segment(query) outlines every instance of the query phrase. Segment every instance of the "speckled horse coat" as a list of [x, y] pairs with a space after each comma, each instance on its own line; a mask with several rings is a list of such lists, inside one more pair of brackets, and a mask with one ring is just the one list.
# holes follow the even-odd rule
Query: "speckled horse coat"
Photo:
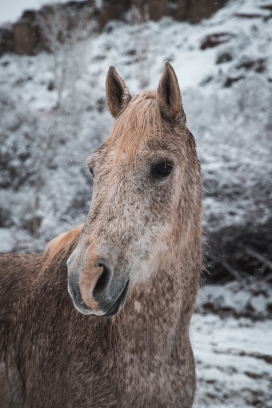
[[93, 407], [138, 408], [149, 407], [186, 408], [192, 406], [195, 392], [195, 375], [194, 360], [189, 338], [189, 325], [197, 294], [201, 264], [201, 179], [194, 138], [185, 125], [185, 117], [177, 78], [171, 64], [167, 63], [156, 91], [144, 91], [132, 98], [123, 81], [112, 66], [109, 70], [106, 82], [108, 108], [116, 119], [113, 130], [105, 143], [89, 157], [87, 163], [94, 176], [94, 187], [91, 208], [84, 225], [58, 237], [49, 243], [44, 253], [36, 255], [1, 254], [0, 259], [0, 407], [32, 408]]

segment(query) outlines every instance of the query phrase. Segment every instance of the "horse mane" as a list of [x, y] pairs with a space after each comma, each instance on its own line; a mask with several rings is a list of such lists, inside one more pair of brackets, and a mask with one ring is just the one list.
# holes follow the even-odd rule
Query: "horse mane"
[[112, 148], [118, 141], [116, 159], [118, 161], [122, 155], [122, 153], [125, 152], [128, 162], [135, 160], [138, 152], [141, 141], [145, 140], [150, 147], [160, 147], [162, 140], [162, 118], [160, 104], [156, 91], [145, 90], [134, 96], [128, 106], [120, 112], [116, 119], [113, 129], [106, 142], [106, 153], [112, 150]]
[[65, 233], [61, 234], [52, 240], [47, 244], [44, 252], [45, 260], [45, 267], [46, 267], [53, 262], [58, 262], [68, 257], [68, 254], [74, 249], [77, 244], [79, 240], [81, 229], [82, 231], [83, 223], [75, 228]]

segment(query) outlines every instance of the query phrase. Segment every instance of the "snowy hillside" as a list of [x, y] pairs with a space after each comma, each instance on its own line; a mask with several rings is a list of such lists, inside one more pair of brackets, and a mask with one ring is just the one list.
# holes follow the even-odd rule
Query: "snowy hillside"
[[[102, 34], [88, 39], [54, 55], [41, 54], [35, 57], [3, 56], [0, 62], [0, 90], [1, 116], [0, 130], [1, 146], [1, 227], [10, 229], [11, 235], [5, 230], [5, 249], [21, 248], [20, 237], [15, 240], [12, 229], [21, 230], [24, 237], [32, 228], [33, 210], [35, 195], [34, 187], [41, 148], [50, 139], [45, 162], [43, 166], [39, 209], [40, 235], [43, 242], [61, 231], [83, 220], [87, 212], [91, 196], [91, 178], [86, 175], [84, 164], [86, 157], [108, 134], [112, 121], [105, 107], [104, 96], [104, 82], [108, 66], [114, 65], [124, 78], [133, 94], [143, 87], [156, 87], [165, 59], [173, 64], [179, 79], [189, 126], [196, 137], [206, 186], [205, 211], [208, 232], [232, 225], [243, 225], [250, 222], [265, 223], [270, 218], [271, 190], [271, 165], [272, 99], [272, 28], [271, 9], [264, 8], [265, 2], [233, 1], [211, 19], [196, 26], [164, 19], [157, 23], [152, 22], [136, 25], [111, 22]], [[29, 235], [29, 247], [22, 250], [41, 249], [44, 243], [34, 242]], [[58, 100], [63, 67], [66, 71], [60, 100]], [[54, 110], [59, 101], [62, 108]], [[247, 13], [255, 17], [246, 18]]]
[[[92, 190], [92, 179], [85, 165], [86, 157], [107, 137], [113, 122], [105, 104], [105, 76], [110, 65], [114, 65], [126, 82], [132, 95], [144, 88], [156, 88], [165, 60], [170, 61], [176, 71], [181, 88], [188, 126], [196, 138], [205, 187], [204, 212], [205, 239], [210, 245], [207, 249], [211, 258], [211, 273], [223, 280], [226, 269], [236, 280], [224, 286], [208, 286], [202, 290], [198, 302], [198, 313], [193, 317], [192, 334], [197, 364], [199, 387], [196, 407], [272, 407], [272, 330], [271, 321], [272, 303], [271, 281], [272, 219], [272, 2], [267, 0], [233, 0], [211, 18], [198, 25], [176, 22], [168, 18], [155, 22], [134, 23], [131, 15], [127, 15], [127, 23], [110, 22], [102, 33], [77, 41], [78, 33], [73, 34], [64, 46], [57, 45], [53, 54], [41, 53], [34, 57], [23, 57], [5, 54], [0, 61], [0, 251], [35, 252], [42, 250], [46, 242], [60, 233], [84, 221], [90, 205]], [[236, 265], [241, 272], [237, 277]]]
[[[57, 50], [54, 55], [40, 54], [35, 57], [2, 56], [0, 63], [0, 93], [1, 115], [0, 129], [1, 147], [1, 177], [0, 220], [3, 250], [15, 250], [30, 251], [42, 249], [46, 240], [82, 221], [87, 213], [91, 197], [91, 178], [86, 172], [84, 164], [87, 155], [105, 139], [113, 123], [105, 106], [104, 87], [105, 76], [109, 66], [114, 65], [126, 81], [132, 94], [142, 89], [156, 87], [165, 59], [172, 63], [178, 75], [189, 127], [196, 137], [203, 171], [205, 190], [205, 221], [208, 235], [229, 226], [265, 225], [269, 221], [272, 198], [271, 191], [272, 73], [272, 29], [271, 8], [265, 8], [266, 2], [247, 1], [233, 1], [213, 17], [197, 26], [175, 22], [166, 18], [157, 23], [151, 22], [140, 24], [109, 23], [102, 34]], [[40, 239], [32, 239], [33, 215], [38, 219]], [[39, 202], [36, 206], [38, 214], [34, 214], [34, 203], [38, 196]], [[37, 188], [37, 176], [42, 166], [40, 181]]]

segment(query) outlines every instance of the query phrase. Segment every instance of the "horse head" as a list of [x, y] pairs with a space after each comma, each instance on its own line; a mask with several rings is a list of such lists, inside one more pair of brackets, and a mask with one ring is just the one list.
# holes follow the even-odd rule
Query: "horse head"
[[189, 243], [192, 230], [198, 223], [196, 219], [201, 211], [200, 171], [195, 148], [194, 138], [186, 127], [181, 95], [177, 77], [171, 65], [167, 62], [156, 91], [143, 91], [132, 98], [124, 82], [113, 66], [109, 69], [106, 81], [106, 97], [109, 110], [115, 120], [112, 132], [104, 143], [88, 157], [87, 164], [94, 178], [93, 196], [89, 213], [81, 232], [78, 244], [68, 260], [68, 289], [77, 310], [84, 314], [100, 316], [110, 316], [116, 314], [124, 305], [128, 291], [135, 285], [143, 284], [162, 267], [174, 273], [177, 269], [177, 264], [181, 262], [181, 247]]

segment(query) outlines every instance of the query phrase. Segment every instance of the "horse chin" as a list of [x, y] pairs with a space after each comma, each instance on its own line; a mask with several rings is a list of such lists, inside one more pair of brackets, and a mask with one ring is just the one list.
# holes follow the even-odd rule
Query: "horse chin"
[[84, 315], [93, 316], [101, 316], [105, 313], [102, 311], [95, 312], [98, 314], [94, 314], [94, 311], [90, 308], [86, 306], [80, 305], [79, 307], [74, 301], [73, 304], [76, 310], [82, 314]]

